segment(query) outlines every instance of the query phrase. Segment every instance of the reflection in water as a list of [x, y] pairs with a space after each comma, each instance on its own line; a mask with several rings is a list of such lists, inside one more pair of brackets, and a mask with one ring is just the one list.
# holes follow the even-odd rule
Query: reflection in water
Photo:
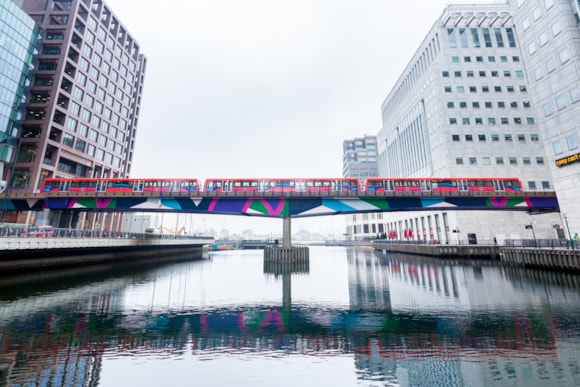
[[[580, 348], [578, 315], [580, 304], [578, 276], [480, 265], [453, 266], [441, 261], [377, 254], [369, 250], [312, 248], [309, 268], [265, 268], [260, 252], [231, 252], [215, 255], [210, 261], [186, 263], [80, 277], [36, 283], [36, 287], [0, 284], [0, 385], [106, 385], [115, 363], [138, 358], [149, 367], [165, 373], [162, 360], [189, 359], [178, 363], [184, 386], [195, 380], [211, 385], [222, 377], [192, 363], [195, 359], [219, 362], [239, 358], [235, 371], [249, 374], [256, 385], [273, 385], [266, 369], [242, 360], [284, 359], [285, 371], [290, 372], [304, 357], [318, 359], [317, 366], [339, 374], [346, 371], [341, 363], [333, 363], [328, 359], [353, 358], [352, 373], [360, 385], [561, 385], [580, 385]], [[294, 373], [290, 378], [307, 385], [312, 375], [304, 374], [302, 379]], [[129, 367], [124, 369], [124, 377], [139, 378]], [[344, 300], [336, 297], [347, 286]], [[292, 298], [285, 293], [290, 291], [289, 277], [292, 282]]]

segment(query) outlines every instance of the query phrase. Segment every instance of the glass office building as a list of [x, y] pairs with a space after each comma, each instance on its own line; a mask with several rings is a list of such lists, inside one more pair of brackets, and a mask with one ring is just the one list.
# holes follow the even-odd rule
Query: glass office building
[[26, 98], [31, 81], [34, 64], [36, 58], [41, 37], [41, 29], [26, 13], [10, 0], [0, 0], [0, 158], [2, 187], [6, 186], [4, 181], [9, 180], [16, 152], [19, 146], [20, 121], [23, 117]]

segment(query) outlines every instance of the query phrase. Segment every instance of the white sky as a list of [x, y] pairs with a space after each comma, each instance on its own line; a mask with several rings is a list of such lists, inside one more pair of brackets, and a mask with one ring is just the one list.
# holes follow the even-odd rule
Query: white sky
[[[217, 178], [222, 177], [340, 177], [342, 170], [342, 144], [344, 140], [369, 134], [377, 134], [381, 126], [381, 104], [449, 0], [177, 0], [164, 2], [148, 0], [107, 0], [108, 5], [138, 42], [148, 61], [131, 177]], [[334, 217], [333, 222], [343, 227], [343, 217]], [[325, 218], [315, 218], [313, 222], [321, 222]]]

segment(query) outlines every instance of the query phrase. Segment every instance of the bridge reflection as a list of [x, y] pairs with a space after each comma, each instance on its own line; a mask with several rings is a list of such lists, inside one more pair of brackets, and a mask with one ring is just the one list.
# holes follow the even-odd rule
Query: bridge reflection
[[[128, 289], [153, 282], [166, 268], [117, 271], [114, 276], [97, 274], [80, 276], [64, 288], [59, 277], [31, 287], [19, 287], [21, 293], [13, 294], [14, 279], [3, 279], [0, 285], [0, 384], [67, 385], [98, 385], [103, 359], [146, 353], [156, 355], [193, 355], [211, 359], [219, 351], [227, 350], [229, 356], [244, 358], [248, 353], [277, 353], [281, 355], [324, 356], [353, 355], [357, 369], [379, 373], [402, 362], [425, 364], [425, 358], [487, 363], [491, 357], [518, 358], [561, 367], [558, 339], [577, 335], [576, 314], [563, 309], [556, 314], [536, 314], [525, 307], [543, 300], [534, 298], [510, 297], [519, 304], [515, 307], [497, 307], [490, 311], [485, 294], [474, 295], [467, 304], [465, 282], [494, 278], [480, 268], [436, 265], [429, 261], [424, 263], [351, 250], [348, 255], [349, 305], [348, 309], [302, 303], [234, 305], [218, 307], [188, 307], [184, 308], [154, 307], [123, 309], [120, 304]], [[507, 286], [533, 289], [538, 278], [530, 279], [521, 274], [529, 271], [506, 269], [499, 273]], [[567, 277], [550, 277], [548, 287], [568, 298], [578, 294], [579, 283]], [[311, 267], [264, 267], [264, 273], [276, 277], [287, 275], [306, 275]], [[425, 302], [418, 308], [411, 308], [420, 296]], [[406, 309], [400, 304], [403, 296], [409, 304]], [[556, 297], [549, 300], [556, 306]]]

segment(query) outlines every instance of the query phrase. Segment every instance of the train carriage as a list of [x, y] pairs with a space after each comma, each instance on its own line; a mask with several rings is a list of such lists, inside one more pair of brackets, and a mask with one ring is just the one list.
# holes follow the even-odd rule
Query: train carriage
[[394, 179], [370, 178], [366, 180], [365, 188], [367, 192], [372, 193], [397, 192], [424, 192], [429, 193], [466, 192], [518, 192], [522, 190], [521, 182], [517, 179], [511, 178], [468, 178], [464, 179], [450, 178], [431, 178], [421, 179], [417, 178], [405, 179]]
[[261, 193], [300, 193], [304, 192], [317, 193], [358, 192], [360, 187], [357, 179], [339, 178], [335, 179], [209, 179], [205, 181], [204, 192], [232, 192]]
[[47, 178], [43, 183], [40, 190], [42, 192], [148, 192], [199, 193], [200, 184], [198, 179], [95, 179], [81, 178], [77, 179], [63, 178]]

